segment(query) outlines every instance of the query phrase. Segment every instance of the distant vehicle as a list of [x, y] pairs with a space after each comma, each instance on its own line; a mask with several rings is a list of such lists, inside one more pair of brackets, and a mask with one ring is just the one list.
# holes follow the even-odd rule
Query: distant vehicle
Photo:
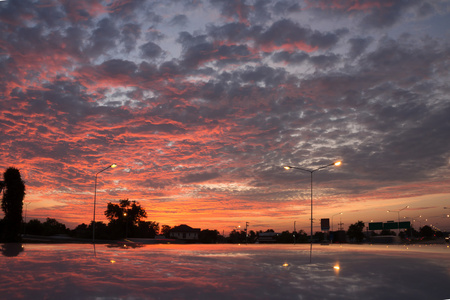
[[446, 238], [445, 236], [445, 240], [448, 244], [450, 241], [450, 236], [449, 234]]

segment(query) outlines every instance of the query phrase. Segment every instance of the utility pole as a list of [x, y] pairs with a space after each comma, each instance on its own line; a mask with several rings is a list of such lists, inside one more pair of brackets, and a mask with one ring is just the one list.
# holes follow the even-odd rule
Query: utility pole
[[294, 230], [293, 234], [294, 242], [294, 246], [296, 243], [296, 221], [294, 221]]
[[345, 224], [343, 223], [342, 222], [340, 217], [340, 223], [338, 224], [339, 226], [339, 230], [342, 231], [343, 230], [343, 226], [341, 226]]
[[246, 236], [246, 244], [248, 244], [248, 228], [249, 222], [246, 222], [246, 230], [245, 228]]

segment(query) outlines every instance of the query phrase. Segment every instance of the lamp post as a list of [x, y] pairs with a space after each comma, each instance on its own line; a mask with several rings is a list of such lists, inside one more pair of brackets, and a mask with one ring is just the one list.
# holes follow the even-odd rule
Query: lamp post
[[400, 229], [400, 212], [410, 207], [408, 206], [407, 206], [403, 208], [398, 210], [389, 210], [387, 211], [388, 213], [393, 212], [397, 212], [398, 216], [398, 235], [399, 237]]
[[248, 244], [248, 228], [249, 222], [246, 222], [246, 227], [245, 231], [246, 235], [246, 244]]
[[128, 229], [127, 222], [127, 214], [125, 211], [123, 214], [125, 222], [125, 230], [126, 228], [125, 233], [125, 239], [127, 239], [127, 227]]
[[95, 178], [94, 198], [93, 216], [93, 243], [95, 243], [95, 219], [96, 215], [95, 211], [96, 205], [96, 196], [97, 180], [98, 174], [103, 173], [101, 172], [105, 171], [110, 168], [116, 168], [117, 166], [118, 165], [114, 163], [96, 173]]
[[288, 170], [291, 169], [295, 169], [307, 172], [311, 173], [310, 174], [310, 179], [311, 185], [310, 183], [311, 189], [310, 187], [311, 193], [311, 226], [310, 247], [310, 264], [312, 261], [312, 253], [313, 233], [313, 173], [322, 169], [332, 166], [337, 166], [341, 165], [342, 161], [338, 161], [315, 169], [308, 169], [297, 167], [288, 166], [284, 166], [284, 169]]
[[296, 242], [296, 221], [294, 221], [294, 229], [293, 234], [294, 246]]
[[333, 231], [333, 220], [334, 216], [338, 215], [342, 215], [343, 214], [341, 211], [340, 213], [333, 215], [332, 216], [332, 222], [331, 227], [331, 231]]

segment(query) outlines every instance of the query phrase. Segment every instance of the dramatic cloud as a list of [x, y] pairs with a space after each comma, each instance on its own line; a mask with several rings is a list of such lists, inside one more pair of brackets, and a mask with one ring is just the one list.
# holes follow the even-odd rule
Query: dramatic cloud
[[296, 221], [299, 226], [309, 226], [310, 177], [307, 172], [282, 169], [285, 164], [314, 169], [340, 159], [344, 164], [314, 173], [315, 220], [343, 211], [345, 223], [374, 219], [385, 221], [387, 209], [423, 207], [422, 213], [435, 223], [450, 226], [441, 209], [449, 195], [450, 132], [449, 69], [450, 45], [446, 28], [450, 27], [449, 5], [442, 1], [380, 1], [376, 0], [302, 1], [205, 0], [201, 1], [65, 1], [8, 0], [0, 3], [0, 170], [14, 165], [20, 169], [27, 184], [28, 218], [57, 218], [70, 226], [91, 222], [94, 174], [114, 162], [120, 167], [100, 173], [97, 189], [99, 220], [107, 202], [128, 199], [140, 201], [151, 220], [172, 225], [183, 223], [210, 229], [231, 229], [246, 220], [258, 229], [286, 230]]

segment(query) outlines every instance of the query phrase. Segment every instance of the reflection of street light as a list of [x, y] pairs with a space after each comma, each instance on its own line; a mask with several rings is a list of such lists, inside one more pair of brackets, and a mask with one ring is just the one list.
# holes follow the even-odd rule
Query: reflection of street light
[[333, 231], [333, 220], [334, 216], [338, 215], [342, 215], [343, 214], [341, 211], [340, 213], [333, 215], [332, 216], [332, 222], [331, 231]]
[[407, 206], [399, 210], [389, 210], [387, 211], [388, 213], [393, 212], [397, 212], [398, 214], [398, 235], [399, 237], [400, 229], [400, 212], [404, 210], [405, 209], [409, 208], [409, 206]]
[[95, 220], [96, 212], [95, 214], [96, 202], [96, 196], [97, 178], [98, 174], [99, 174], [104, 171], [110, 168], [114, 168], [117, 167], [117, 164], [113, 163], [115, 164], [112, 164], [107, 167], [96, 173], [95, 178], [95, 182], [94, 197], [94, 201], [93, 218], [93, 243], [95, 243]]
[[310, 248], [310, 264], [312, 261], [312, 253], [313, 233], [313, 173], [317, 171], [334, 165], [337, 166], [341, 165], [342, 161], [339, 161], [332, 163], [312, 170], [298, 167], [286, 166], [283, 168], [287, 170], [291, 169], [295, 169], [308, 172], [310, 173], [311, 183], [311, 227]]

